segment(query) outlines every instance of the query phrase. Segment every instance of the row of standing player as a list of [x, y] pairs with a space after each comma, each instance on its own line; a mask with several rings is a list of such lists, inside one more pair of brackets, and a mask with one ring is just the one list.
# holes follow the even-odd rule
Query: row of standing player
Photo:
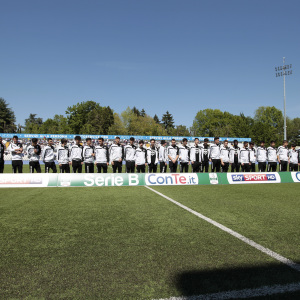
[[[59, 167], [61, 173], [70, 173], [70, 166], [72, 166], [72, 171], [75, 172], [82, 173], [82, 167], [85, 162], [85, 170], [87, 173], [94, 172], [94, 165], [93, 161], [95, 156], [95, 148], [91, 143], [91, 139], [87, 139], [86, 147], [81, 145], [81, 137], [76, 135], [75, 144], [70, 147], [67, 146], [67, 140], [62, 138], [61, 143], [56, 152], [52, 139], [48, 137], [47, 144], [42, 151], [37, 139], [33, 137], [31, 145], [27, 147], [27, 155], [28, 153], [30, 172], [32, 173], [36, 172], [41, 174], [40, 159], [45, 163], [45, 172], [49, 173], [51, 169], [53, 173], [57, 173], [57, 168], [55, 163], [55, 159], [58, 163]], [[12, 169], [13, 173], [23, 173], [23, 145], [18, 141], [18, 136], [14, 136], [7, 150], [12, 155]], [[102, 158], [101, 152], [97, 159], [98, 172], [99, 168], [103, 168], [107, 173], [108, 157]], [[3, 173], [4, 167], [4, 146], [2, 143], [2, 139], [0, 136], [0, 173]], [[99, 145], [96, 148], [108, 148], [104, 145], [104, 141], [101, 137]]]
[[191, 163], [193, 172], [208, 172], [210, 161], [212, 172], [228, 172], [231, 165], [231, 172], [239, 172], [240, 168], [244, 172], [255, 172], [257, 162], [259, 172], [265, 172], [267, 167], [268, 172], [277, 170], [277, 163], [279, 163], [279, 171], [287, 171], [288, 165], [290, 171], [298, 171], [300, 164], [300, 151], [296, 149], [296, 145], [292, 144], [290, 149], [288, 149], [288, 142], [283, 140], [283, 145], [277, 148], [275, 146], [275, 141], [271, 141], [268, 148], [265, 147], [265, 142], [261, 141], [260, 146], [256, 149], [253, 142], [248, 143], [246, 140], [241, 149], [238, 145], [237, 139], [230, 148], [227, 139], [221, 145], [218, 137], [215, 137], [212, 145], [208, 145], [208, 139], [204, 139], [204, 144], [200, 146], [198, 138], [195, 138], [194, 143], [191, 147], [187, 147], [187, 139], [183, 138], [181, 146], [177, 146], [175, 140], [172, 140], [172, 145], [166, 148], [167, 155], [171, 172], [176, 172], [178, 159], [180, 163], [180, 171], [188, 172], [188, 167]]
[[[231, 148], [228, 145], [228, 141], [224, 141], [222, 145], [219, 144], [219, 138], [214, 138], [214, 143], [210, 146], [206, 138], [203, 145], [199, 145], [199, 139], [194, 139], [194, 145], [190, 147], [187, 146], [187, 139], [183, 138], [181, 146], [177, 146], [174, 138], [170, 146], [166, 147], [166, 141], [161, 141], [161, 147], [156, 147], [154, 138], [150, 142], [150, 147], [144, 148], [144, 141], [139, 141], [139, 147], [135, 146], [133, 136], [130, 140], [128, 145], [124, 146], [120, 144], [120, 138], [116, 136], [115, 143], [109, 148], [104, 143], [103, 137], [98, 139], [98, 145], [94, 146], [90, 138], [86, 139], [86, 146], [81, 146], [81, 137], [76, 135], [74, 144], [69, 148], [65, 139], [61, 139], [61, 145], [57, 150], [56, 155], [52, 139], [48, 139], [48, 144], [42, 152], [37, 139], [32, 139], [32, 143], [27, 149], [29, 160], [30, 170], [33, 174], [34, 171], [41, 172], [39, 161], [41, 159], [45, 164], [45, 171], [57, 172], [55, 161], [57, 159], [61, 173], [65, 172], [69, 174], [71, 165], [74, 173], [78, 172], [82, 173], [82, 165], [85, 164], [85, 173], [94, 173], [94, 165], [96, 165], [98, 173], [107, 173], [107, 168], [110, 162], [114, 172], [122, 172], [122, 161], [125, 160], [127, 173], [135, 172], [135, 168], [140, 172], [144, 173], [147, 165], [149, 172], [157, 172], [158, 163], [160, 166], [160, 172], [166, 172], [169, 163], [170, 172], [177, 172], [178, 162], [180, 163], [180, 172], [188, 172], [189, 163], [191, 164], [193, 172], [208, 172], [210, 161], [212, 165], [212, 172], [228, 172], [230, 164], [231, 166], [231, 172], [239, 172], [241, 167], [243, 172], [255, 171], [255, 163], [258, 162], [259, 171], [264, 172], [268, 164], [268, 171], [276, 171], [278, 161], [280, 166], [280, 171], [287, 171], [288, 162], [290, 167], [290, 171], [297, 171], [300, 160], [300, 151], [295, 150], [295, 144], [288, 150], [286, 140], [277, 150], [275, 147], [275, 142], [271, 141], [270, 146], [266, 149], [264, 141], [256, 150], [253, 143], [244, 142], [244, 147], [240, 148], [236, 140]], [[12, 165], [14, 174], [18, 171], [21, 174], [23, 165], [22, 158], [22, 144], [18, 142], [18, 138], [16, 135], [8, 148], [12, 155]], [[1, 157], [3, 158], [4, 151], [2, 147]], [[4, 161], [3, 163], [2, 171], [3, 173]], [[1, 139], [0, 148], [2, 144]]]

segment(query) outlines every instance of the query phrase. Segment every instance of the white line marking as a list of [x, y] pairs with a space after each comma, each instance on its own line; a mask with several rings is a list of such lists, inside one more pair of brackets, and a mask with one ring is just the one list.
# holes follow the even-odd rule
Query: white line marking
[[162, 299], [162, 298], [158, 300], [205, 300], [212, 299], [216, 300], [216, 299], [220, 300], [231, 299], [240, 299], [253, 297], [266, 296], [285, 293], [290, 292], [295, 292], [300, 290], [300, 282], [294, 283], [283, 285], [264, 286], [259, 288], [247, 289], [239, 290], [235, 290], [224, 292], [209, 294], [189, 296], [173, 297]]
[[265, 247], [253, 241], [223, 225], [197, 212], [178, 202], [167, 196], [153, 189], [148, 186], [145, 186], [145, 187], [173, 203], [193, 214], [200, 218], [217, 227], [222, 230], [239, 239], [249, 245], [268, 255], [273, 258], [283, 263], [297, 271], [300, 272], [300, 265], [296, 263]]

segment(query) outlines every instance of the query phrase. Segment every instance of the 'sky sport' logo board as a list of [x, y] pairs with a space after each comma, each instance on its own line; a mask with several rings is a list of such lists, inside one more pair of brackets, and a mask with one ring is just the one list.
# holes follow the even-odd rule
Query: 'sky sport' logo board
[[274, 173], [229, 173], [228, 172], [227, 177], [229, 184], [242, 184], [261, 183], [280, 183], [281, 181], [279, 174], [276, 172]]

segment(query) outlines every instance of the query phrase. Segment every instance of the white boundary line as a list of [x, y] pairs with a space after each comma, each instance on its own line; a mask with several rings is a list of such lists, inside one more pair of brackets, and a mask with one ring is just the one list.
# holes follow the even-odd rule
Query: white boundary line
[[216, 299], [220, 300], [231, 299], [240, 299], [253, 297], [266, 296], [285, 293], [290, 292], [295, 292], [300, 290], [300, 282], [294, 283], [283, 285], [264, 286], [259, 288], [248, 289], [238, 290], [234, 290], [226, 292], [215, 293], [211, 294], [197, 295], [191, 296], [173, 297], [162, 299], [158, 299], [161, 300], [205, 300], [212, 299], [216, 300]]
[[[184, 209], [202, 219], [213, 225], [226, 232], [240, 240], [253, 247], [260, 251], [277, 260], [285, 264], [291, 268], [299, 272], [300, 272], [300, 265], [294, 262], [267, 248], [266, 248], [259, 244], [234, 231], [227, 227], [201, 214], [176, 201], [169, 197], [153, 189], [148, 186], [144, 186], [150, 190], [171, 202]], [[186, 298], [181, 298], [184, 299]]]

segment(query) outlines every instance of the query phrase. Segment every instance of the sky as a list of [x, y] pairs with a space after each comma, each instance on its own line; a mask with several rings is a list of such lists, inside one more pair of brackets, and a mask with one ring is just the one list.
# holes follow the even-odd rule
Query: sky
[[168, 110], [173, 116], [176, 124], [191, 126], [197, 112], [207, 108], [218, 109], [235, 114], [243, 113], [252, 117], [259, 106], [274, 106], [283, 110], [283, 78], [275, 78], [275, 67], [282, 65], [282, 59], [286, 56], [286, 64], [293, 64], [293, 75], [286, 77], [287, 116], [291, 118], [300, 117], [300, 77], [297, 71], [300, 64], [300, 0], [180, 0], [96, 0], [25, 0], [0, 1], [1, 16], [0, 21], [0, 95], [15, 112], [17, 123], [23, 124], [31, 112], [45, 120], [57, 114], [65, 114], [67, 107], [83, 101], [92, 100], [109, 107], [119, 114], [128, 107], [144, 108], [147, 114], [161, 116]]

